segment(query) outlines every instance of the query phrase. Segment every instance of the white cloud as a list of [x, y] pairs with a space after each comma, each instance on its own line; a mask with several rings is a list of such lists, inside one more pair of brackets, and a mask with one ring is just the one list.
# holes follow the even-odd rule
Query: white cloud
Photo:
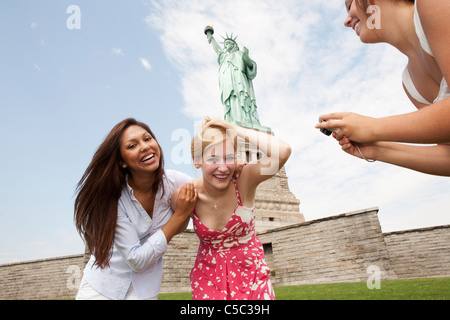
[[115, 47], [111, 49], [112, 54], [115, 55], [119, 56], [123, 56], [124, 54], [121, 48], [117, 48]]
[[141, 58], [139, 59], [141, 63], [144, 68], [150, 71], [152, 68], [152, 67], [148, 60], [144, 58]]
[[[343, 27], [346, 12], [342, 1], [305, 1], [285, 0], [282, 5], [277, 1], [230, 0], [225, 2], [167, 0], [155, 2], [146, 22], [159, 32], [166, 55], [181, 75], [181, 89], [185, 104], [182, 111], [195, 120], [210, 116], [223, 116], [217, 80], [217, 57], [202, 31], [206, 25], [213, 24], [216, 30], [215, 37], [219, 42], [226, 32], [238, 35], [238, 45], [249, 48], [251, 57], [258, 63], [258, 75], [254, 83], [260, 119], [263, 125], [271, 127], [277, 135], [291, 144], [293, 153], [286, 166], [291, 189], [302, 202], [301, 209], [308, 220], [376, 206], [380, 207], [380, 217], [384, 231], [400, 228], [419, 227], [435, 223], [444, 224], [450, 222], [445, 213], [450, 210], [450, 202], [441, 201], [450, 197], [450, 183], [448, 179], [430, 176], [380, 163], [370, 164], [343, 153], [334, 139], [322, 135], [314, 126], [320, 114], [338, 111], [349, 111], [376, 117], [413, 111], [413, 107], [404, 94], [401, 84], [401, 72], [407, 60], [399, 52], [385, 44], [363, 45], [351, 30]], [[421, 213], [423, 208], [428, 208], [426, 218]]]

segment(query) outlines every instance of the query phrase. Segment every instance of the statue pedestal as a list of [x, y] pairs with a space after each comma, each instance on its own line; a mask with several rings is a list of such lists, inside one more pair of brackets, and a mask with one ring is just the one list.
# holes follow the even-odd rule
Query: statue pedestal
[[[259, 232], [289, 225], [301, 223], [305, 221], [304, 217], [299, 208], [300, 202], [290, 190], [288, 183], [288, 179], [284, 165], [276, 175], [265, 181], [258, 186], [255, 197], [256, 215], [256, 231]], [[238, 145], [238, 160], [250, 162], [258, 160], [262, 157], [262, 153], [258, 151], [256, 147], [246, 142], [241, 141]]]
[[304, 215], [301, 213], [299, 208], [300, 202], [290, 190], [288, 184], [288, 179], [286, 174], [285, 167], [282, 167], [278, 173], [268, 180], [262, 183], [258, 186], [255, 199], [256, 213], [256, 231], [258, 232], [272, 229], [289, 225], [301, 223], [305, 221]]

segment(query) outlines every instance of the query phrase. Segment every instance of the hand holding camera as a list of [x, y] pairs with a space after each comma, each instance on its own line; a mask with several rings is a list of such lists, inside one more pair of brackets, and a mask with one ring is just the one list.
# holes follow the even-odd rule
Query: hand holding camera
[[[355, 156], [359, 156], [363, 159], [369, 162], [373, 162], [376, 160], [366, 158], [358, 145], [345, 136], [339, 137], [336, 135], [333, 136], [338, 140], [344, 151]], [[316, 128], [319, 128], [322, 133], [328, 136], [337, 131], [338, 128], [330, 127], [332, 124], [328, 123], [325, 129], [323, 126], [325, 122], [336, 122], [342, 121], [337, 119], [331, 119], [331, 118], [327, 120], [319, 119], [319, 124], [316, 125]], [[339, 127], [339, 124], [336, 126]]]
[[[334, 132], [335, 132], [336, 129], [332, 128], [327, 129], [323, 128], [320, 128], [320, 132], [321, 132], [326, 135], [329, 136]], [[327, 120], [323, 120], [319, 119], [319, 123], [326, 122], [327, 122]]]

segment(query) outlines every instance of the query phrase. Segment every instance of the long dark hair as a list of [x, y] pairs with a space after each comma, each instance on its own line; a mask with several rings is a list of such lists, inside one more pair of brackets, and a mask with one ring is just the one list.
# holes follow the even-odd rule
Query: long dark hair
[[[95, 264], [102, 268], [108, 267], [111, 255], [117, 221], [118, 202], [123, 188], [126, 183], [126, 177], [129, 173], [128, 169], [123, 169], [120, 165], [121, 158], [120, 149], [120, 143], [123, 132], [130, 126], [135, 125], [142, 127], [157, 141], [155, 136], [147, 125], [129, 117], [117, 124], [111, 131], [100, 146], [78, 184], [76, 189], [77, 195], [74, 207], [74, 219], [77, 230], [85, 242], [90, 252], [94, 255], [96, 260]], [[164, 160], [163, 153], [160, 147], [161, 154], [159, 167], [155, 172], [155, 178], [153, 186], [153, 191], [155, 195], [160, 187], [163, 188]]]

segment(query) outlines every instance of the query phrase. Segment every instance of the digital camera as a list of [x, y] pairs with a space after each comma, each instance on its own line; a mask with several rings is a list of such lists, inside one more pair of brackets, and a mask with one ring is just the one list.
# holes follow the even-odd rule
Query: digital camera
[[[329, 136], [333, 133], [333, 130], [331, 129], [332, 130], [321, 128], [320, 131], [321, 132], [326, 135]], [[324, 122], [326, 122], [326, 120], [320, 120], [319, 118], [319, 123]]]

